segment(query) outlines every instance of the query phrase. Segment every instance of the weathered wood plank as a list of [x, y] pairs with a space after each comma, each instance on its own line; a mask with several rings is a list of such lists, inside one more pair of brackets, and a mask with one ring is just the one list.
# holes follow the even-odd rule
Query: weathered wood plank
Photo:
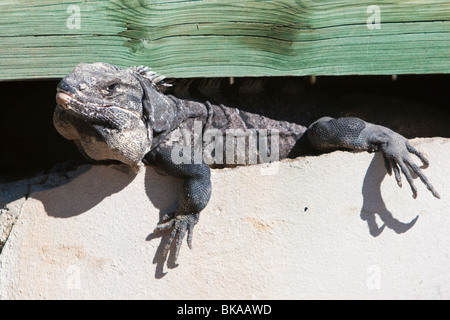
[[375, 13], [367, 9], [374, 1], [328, 0], [316, 1], [296, 0], [258, 1], [254, 0], [178, 1], [125, 0], [97, 1], [66, 0], [58, 2], [47, 0], [1, 0], [0, 5], [0, 79], [58, 78], [69, 72], [79, 62], [107, 61], [124, 67], [134, 65], [149, 65], [159, 72], [174, 77], [321, 75], [435, 73], [450, 73], [450, 2], [446, 0], [402, 1], [398, 0], [381, 0], [376, 2], [380, 12], [379, 30], [367, 21]]

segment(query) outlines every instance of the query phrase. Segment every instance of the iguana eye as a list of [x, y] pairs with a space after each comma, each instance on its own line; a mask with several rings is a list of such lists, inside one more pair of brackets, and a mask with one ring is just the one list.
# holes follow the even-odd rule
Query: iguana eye
[[105, 89], [106, 93], [109, 95], [113, 94], [116, 90], [119, 84], [117, 83], [112, 83], [108, 85]]

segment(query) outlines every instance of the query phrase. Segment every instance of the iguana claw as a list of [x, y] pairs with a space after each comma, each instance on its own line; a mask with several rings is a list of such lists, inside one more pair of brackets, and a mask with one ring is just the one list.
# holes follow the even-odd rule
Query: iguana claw
[[[396, 133], [392, 132], [390, 136], [390, 139], [381, 145], [381, 149], [383, 154], [386, 169], [390, 175], [394, 172], [394, 175], [398, 185], [402, 188], [401, 173], [404, 174], [411, 188], [413, 194], [413, 198], [417, 198], [417, 188], [414, 183], [411, 175], [411, 171], [417, 175], [434, 197], [440, 199], [440, 195], [422, 172], [421, 169], [428, 167], [429, 162], [423, 154], [415, 149], [409, 142], [407, 139]], [[410, 153], [416, 155], [422, 162], [424, 164], [420, 167], [414, 163], [410, 155]]]
[[163, 220], [168, 220], [168, 221], [158, 224], [154, 231], [155, 233], [160, 231], [167, 230], [172, 228], [172, 231], [168, 240], [164, 248], [163, 254], [165, 258], [169, 251], [173, 241], [176, 239], [175, 264], [177, 261], [182, 243], [187, 230], [187, 242], [190, 249], [192, 249], [192, 245], [193, 229], [197, 223], [199, 219], [199, 213], [191, 214], [177, 214], [173, 213], [171, 214], [166, 214], [163, 218]]

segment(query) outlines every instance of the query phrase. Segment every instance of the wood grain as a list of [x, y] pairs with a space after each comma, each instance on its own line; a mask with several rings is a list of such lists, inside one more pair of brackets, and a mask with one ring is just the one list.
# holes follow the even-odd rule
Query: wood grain
[[[375, 1], [380, 10], [380, 29], [370, 29], [366, 23], [373, 13], [366, 10], [374, 1], [327, 0], [317, 1], [286, 0], [268, 1], [241, 0], [179, 1], [122, 0], [100, 1], [1, 0], [0, 5], [0, 80], [43, 78], [59, 78], [70, 72], [77, 63], [103, 61], [126, 67], [134, 65], [148, 65], [157, 71], [170, 77], [280, 76], [293, 75], [404, 74], [450, 73], [450, 4], [448, 0], [418, 1]], [[72, 28], [77, 20], [80, 28]]]

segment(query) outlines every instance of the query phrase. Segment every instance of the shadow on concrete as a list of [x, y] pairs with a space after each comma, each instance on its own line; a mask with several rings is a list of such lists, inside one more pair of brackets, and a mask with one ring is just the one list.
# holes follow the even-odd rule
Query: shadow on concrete
[[[113, 165], [82, 165], [71, 171], [53, 172], [23, 183], [19, 189], [15, 184], [11, 184], [11, 188], [15, 193], [1, 196], [4, 204], [30, 194], [34, 199], [38, 200], [43, 204], [48, 215], [57, 218], [70, 218], [85, 213], [100, 203], [103, 199], [122, 190], [135, 179], [136, 175], [129, 166], [121, 164]], [[145, 192], [155, 208], [160, 210], [160, 221], [165, 214], [175, 211], [182, 188], [183, 181], [169, 176], [164, 176], [157, 172], [154, 167], [147, 167], [145, 175]], [[166, 259], [168, 268], [173, 268], [177, 266], [174, 257], [175, 250], [171, 250], [168, 256], [164, 256], [163, 252], [170, 235], [170, 230], [156, 233], [150, 233], [146, 238], [146, 242], [161, 237], [160, 244], [155, 254], [153, 261], [156, 265], [155, 278], [161, 278], [166, 274], [163, 270]], [[52, 189], [51, 193], [45, 191]], [[187, 250], [187, 245], [182, 248]]]
[[[381, 191], [381, 184], [387, 173], [383, 163], [383, 155], [379, 152], [376, 153], [371, 162], [365, 176], [362, 189], [363, 199], [363, 204], [360, 215], [361, 219], [367, 222], [370, 234], [374, 237], [379, 236], [383, 231], [387, 227], [398, 234], [406, 232], [412, 228], [418, 220], [419, 216], [416, 216], [410, 223], [404, 223], [397, 220], [387, 208], [382, 198]], [[382, 220], [383, 224], [379, 226], [376, 220], [376, 215]]]
[[[93, 208], [105, 198], [120, 191], [128, 185], [136, 177], [136, 173], [131, 170], [128, 166], [117, 164], [118, 165], [107, 166], [97, 165], [93, 166], [89, 165], [80, 166], [77, 170], [70, 172], [70, 177], [65, 180], [65, 177], [58, 177], [59, 180], [51, 193], [41, 191], [53, 189], [47, 185], [34, 185], [32, 191], [32, 197], [42, 202], [48, 215], [57, 218], [70, 218], [84, 213]], [[111, 167], [115, 169], [111, 171]]]
[[90, 165], [78, 165], [78, 163], [64, 162], [66, 163], [61, 163], [55, 166], [46, 172], [42, 172], [31, 178], [26, 178], [8, 182], [0, 182], [0, 206], [4, 205], [24, 197], [27, 198], [33, 193], [57, 188], [67, 184], [90, 169]]
[[[180, 195], [182, 190], [183, 180], [172, 177], [164, 174], [153, 167], [153, 170], [147, 167], [145, 179], [145, 188], [147, 195], [155, 208], [160, 209], [159, 218], [160, 222], [165, 214], [169, 214], [175, 211], [178, 205]], [[175, 262], [175, 240], [168, 256], [164, 256], [164, 248], [168, 242], [170, 236], [171, 230], [149, 233], [146, 239], [148, 241], [158, 238], [161, 238], [160, 243], [154, 257], [153, 262], [156, 266], [155, 273], [155, 278], [159, 279], [163, 277], [168, 273], [163, 272], [166, 259], [168, 268], [174, 268], [178, 266]], [[182, 250], [188, 250], [187, 244], [183, 244]], [[165, 197], [160, 197], [161, 193], [165, 195]]]
[[[111, 170], [111, 166], [92, 165], [83, 165], [72, 171], [67, 171], [63, 174], [56, 173], [41, 177], [41, 181], [34, 181], [27, 185], [21, 184], [21, 189], [11, 183], [11, 189], [15, 190], [17, 194], [10, 194], [3, 192], [2, 203], [7, 203], [23, 195], [32, 193], [32, 197], [42, 202], [49, 216], [60, 218], [68, 218], [79, 215], [93, 208], [105, 198], [120, 191], [133, 181], [137, 175], [127, 165], [112, 165], [115, 170]], [[387, 208], [382, 198], [380, 187], [386, 174], [381, 153], [376, 153], [367, 170], [362, 187], [363, 201], [360, 216], [362, 220], [367, 222], [370, 234], [374, 237], [379, 236], [386, 227], [399, 234], [406, 232], [412, 228], [418, 220], [419, 216], [407, 223], [397, 220]], [[164, 215], [175, 211], [182, 188], [183, 180], [161, 175], [151, 167], [147, 167], [145, 175], [145, 191], [151, 202], [159, 211], [160, 221]], [[165, 277], [164, 265], [167, 260], [168, 269], [177, 267], [174, 257], [175, 250], [173, 245], [168, 256], [164, 256], [164, 248], [168, 241], [171, 230], [154, 233], [150, 233], [145, 240], [149, 241], [160, 238], [160, 243], [153, 259], [153, 264], [156, 264], [155, 273], [155, 278], [159, 279]], [[184, 240], [182, 250], [189, 250]], [[38, 191], [54, 189], [51, 193]], [[382, 220], [381, 226], [377, 220]]]

